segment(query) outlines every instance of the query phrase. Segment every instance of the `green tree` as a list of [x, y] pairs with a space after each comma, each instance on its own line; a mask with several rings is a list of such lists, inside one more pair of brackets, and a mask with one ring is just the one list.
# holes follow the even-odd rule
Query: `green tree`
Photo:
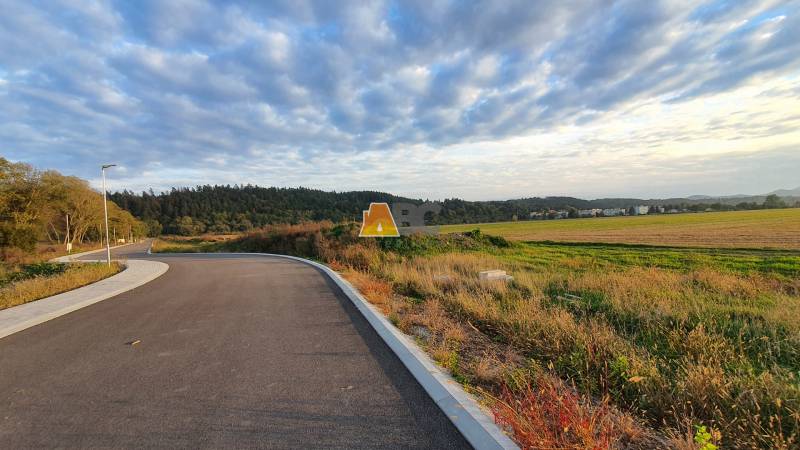
[[[39, 171], [26, 164], [10, 162], [0, 156], [0, 244], [4, 260], [10, 248], [18, 248], [27, 252], [32, 251], [40, 239], [51, 243], [82, 242], [89, 238], [101, 239], [103, 227], [103, 210], [102, 195], [90, 187], [87, 181], [74, 177], [65, 176], [55, 171]], [[139, 237], [145, 234], [144, 224], [112, 202], [108, 202], [110, 224], [116, 227], [119, 237]], [[67, 235], [67, 220], [69, 220], [69, 235]]]
[[178, 234], [186, 236], [198, 235], [205, 231], [205, 226], [201, 222], [197, 222], [193, 220], [191, 216], [182, 216], [177, 219], [175, 225], [175, 229]]
[[162, 226], [157, 219], [148, 219], [145, 221], [146, 231], [146, 235], [150, 237], [157, 237], [161, 235], [162, 231]]
[[769, 194], [766, 198], [762, 206], [766, 209], [770, 209], [785, 208], [786, 204], [778, 195], [774, 194]]
[[43, 216], [46, 212], [45, 203], [46, 195], [41, 180], [41, 174], [30, 166], [22, 163], [12, 163], [0, 156], [0, 252], [5, 260], [9, 248], [18, 248], [24, 251], [31, 251], [35, 246], [41, 227]]

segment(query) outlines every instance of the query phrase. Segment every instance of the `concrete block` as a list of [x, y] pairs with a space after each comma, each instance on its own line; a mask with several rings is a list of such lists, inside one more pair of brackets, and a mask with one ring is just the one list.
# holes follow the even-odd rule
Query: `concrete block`
[[502, 270], [487, 270], [479, 272], [479, 279], [482, 281], [509, 281], [514, 280], [512, 276], [506, 274], [506, 272]]

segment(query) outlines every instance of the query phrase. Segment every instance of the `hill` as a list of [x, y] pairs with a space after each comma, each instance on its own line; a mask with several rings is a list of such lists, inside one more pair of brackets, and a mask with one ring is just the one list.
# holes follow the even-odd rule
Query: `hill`
[[770, 194], [777, 195], [781, 197], [800, 197], [800, 186], [797, 187], [793, 189], [782, 189], [771, 192], [770, 193]]
[[[109, 197], [112, 201], [135, 216], [147, 222], [152, 234], [162, 233], [190, 235], [206, 232], [223, 233], [248, 230], [271, 224], [326, 220], [335, 221], [360, 220], [362, 211], [372, 202], [399, 202], [422, 203], [423, 199], [413, 199], [375, 191], [331, 192], [306, 188], [268, 188], [250, 185], [238, 186], [205, 185], [194, 188], [173, 189], [164, 193], [144, 192], [137, 194], [127, 191], [114, 193]], [[766, 196], [729, 199], [694, 200], [685, 198], [662, 199], [610, 198], [588, 200], [571, 197], [535, 197], [498, 201], [467, 201], [459, 199], [441, 200], [442, 212], [431, 219], [432, 224], [455, 224], [497, 222], [527, 219], [532, 212], [552, 210], [568, 210], [573, 217], [579, 209], [598, 208], [628, 208], [635, 205], [664, 206], [670, 208], [702, 211], [710, 208], [714, 210], [761, 209]], [[786, 197], [784, 203], [794, 205], [800, 198]]]

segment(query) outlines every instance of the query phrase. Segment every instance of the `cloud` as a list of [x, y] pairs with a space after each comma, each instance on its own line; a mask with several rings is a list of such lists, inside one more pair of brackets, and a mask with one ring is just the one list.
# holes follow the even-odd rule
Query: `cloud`
[[[720, 154], [755, 154], [796, 145], [798, 93], [800, 89], [800, 1], [697, 2], [677, 0], [644, 3], [632, 0], [527, 2], [385, 1], [350, 2], [286, 1], [263, 3], [194, 0], [128, 2], [63, 0], [47, 5], [0, 1], [0, 135], [3, 156], [92, 178], [100, 162], [117, 161], [132, 174], [147, 174], [129, 181], [137, 186], [226, 182], [316, 186], [334, 189], [363, 188], [481, 197], [519, 196], [566, 192], [592, 196], [584, 181], [602, 185], [602, 178], [557, 176], [556, 167], [596, 174], [613, 161], [622, 173], [694, 154], [701, 169]], [[547, 166], [560, 188], [552, 188], [525, 175]], [[787, 166], [800, 168], [800, 156], [785, 154]], [[635, 181], [628, 175], [631, 188], [615, 187], [620, 194], [634, 195]], [[454, 175], [441, 175], [443, 166], [452, 166]], [[729, 157], [743, 165], [755, 159]]]

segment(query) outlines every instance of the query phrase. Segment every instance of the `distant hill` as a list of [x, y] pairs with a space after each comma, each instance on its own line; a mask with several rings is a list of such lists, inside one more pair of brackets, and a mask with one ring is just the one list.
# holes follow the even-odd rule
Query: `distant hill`
[[792, 189], [780, 189], [765, 194], [755, 195], [740, 194], [720, 196], [698, 195], [692, 195], [687, 197], [686, 200], [695, 201], [702, 201], [706, 202], [711, 201], [736, 201], [737, 203], [743, 201], [758, 201], [763, 202], [763, 200], [768, 195], [777, 195], [781, 197], [791, 198], [800, 197], [800, 187]]
[[726, 199], [735, 199], [751, 197], [750, 195], [738, 194], [736, 195], [732, 195], [720, 196], [716, 197], [707, 195], [693, 195], [686, 198], [689, 200], [703, 200]]
[[[375, 191], [330, 192], [306, 188], [267, 188], [255, 186], [206, 186], [191, 188], [174, 189], [163, 193], [144, 192], [140, 194], [126, 191], [111, 194], [110, 199], [139, 218], [146, 221], [152, 230], [160, 230], [165, 233], [195, 234], [207, 231], [221, 233], [246, 230], [269, 224], [324, 220], [340, 221], [347, 220], [360, 221], [362, 211], [372, 202], [399, 202], [422, 203], [423, 199], [413, 199]], [[767, 196], [719, 197], [694, 196], [690, 198], [648, 199], [624, 198], [605, 198], [588, 200], [571, 197], [535, 197], [498, 201], [467, 201], [459, 199], [447, 199], [441, 202], [441, 213], [433, 217], [431, 223], [440, 224], [479, 223], [529, 219], [531, 213], [552, 210], [566, 210], [574, 217], [580, 209], [601, 208], [629, 208], [637, 205], [664, 206], [668, 209], [703, 211], [709, 208], [716, 210], [747, 209], [760, 208]], [[783, 201], [791, 206], [800, 201], [800, 196], [786, 196]]]
[[800, 187], [797, 187], [793, 189], [783, 189], [774, 191], [769, 193], [770, 194], [779, 195], [777, 196], [784, 197], [800, 197]]

